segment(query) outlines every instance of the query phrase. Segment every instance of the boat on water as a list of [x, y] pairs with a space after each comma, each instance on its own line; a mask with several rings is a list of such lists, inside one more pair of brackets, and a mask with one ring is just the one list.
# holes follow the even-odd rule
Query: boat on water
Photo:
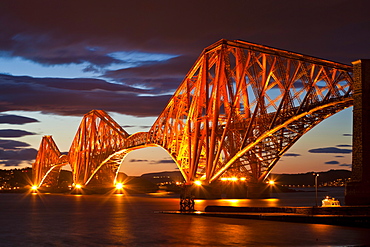
[[329, 196], [326, 196], [322, 201], [322, 207], [339, 207], [340, 205], [340, 204], [339, 200], [336, 199]]

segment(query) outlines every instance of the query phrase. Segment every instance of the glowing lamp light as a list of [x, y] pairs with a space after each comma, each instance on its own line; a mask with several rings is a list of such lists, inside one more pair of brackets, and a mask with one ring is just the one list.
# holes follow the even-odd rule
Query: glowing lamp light
[[116, 189], [123, 189], [124, 186], [123, 183], [116, 183], [116, 186], [115, 184]]
[[37, 190], [39, 188], [35, 185], [34, 185], [30, 188], [33, 190]]
[[232, 176], [231, 181], [238, 181], [238, 178], [237, 177], [233, 177]]
[[81, 189], [82, 187], [82, 185], [80, 184], [76, 184], [75, 187], [77, 189]]
[[202, 182], [198, 180], [194, 181], [194, 184], [198, 186], [201, 186], [202, 184]]
[[222, 181], [227, 181], [227, 178], [226, 177], [222, 177], [221, 180]]
[[270, 185], [274, 185], [276, 183], [272, 180], [269, 180], [268, 183]]
[[242, 181], [246, 181], [246, 179], [247, 178], [243, 177], [239, 179]]

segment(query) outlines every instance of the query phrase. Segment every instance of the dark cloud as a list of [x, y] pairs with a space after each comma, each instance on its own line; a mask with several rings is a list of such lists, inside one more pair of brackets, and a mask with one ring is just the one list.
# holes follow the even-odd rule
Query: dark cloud
[[130, 159], [129, 162], [148, 162], [148, 160], [132, 159]]
[[343, 134], [343, 136], [352, 136], [352, 134]]
[[136, 127], [138, 126], [132, 125], [124, 125], [120, 127], [125, 128], [131, 128]]
[[16, 149], [25, 147], [29, 147], [31, 145], [29, 144], [24, 142], [11, 140], [0, 140], [0, 149]]
[[344, 144], [340, 144], [342, 145], [336, 145], [336, 147], [352, 147], [352, 145]]
[[350, 149], [341, 149], [334, 147], [325, 147], [327, 148], [322, 148], [312, 149], [308, 150], [308, 152], [313, 153], [336, 153], [347, 154], [352, 152], [352, 150]]
[[127, 85], [143, 87], [150, 89], [151, 93], [165, 93], [174, 91], [179, 85], [185, 76], [187, 72], [195, 61], [195, 57], [186, 57], [180, 56], [169, 60], [158, 62], [151, 62], [141, 66], [123, 69], [112, 71], [107, 71], [104, 76], [126, 84]]
[[338, 155], [333, 157], [339, 158], [342, 158], [346, 156]]
[[31, 146], [30, 145], [30, 144], [24, 142], [11, 140], [0, 140], [0, 164], [2, 164], [5, 166], [18, 166], [22, 163], [23, 166], [25, 162], [26, 163], [32, 166], [32, 163], [36, 157], [37, 153], [37, 150], [33, 148], [27, 148]]
[[0, 74], [0, 111], [18, 110], [33, 111], [41, 111], [45, 113], [52, 113], [62, 115], [82, 115], [88, 112], [92, 109], [100, 109], [110, 112], [114, 112], [141, 117], [146, 116], [157, 116], [168, 102], [170, 96], [166, 95], [156, 96], [139, 96], [148, 91], [128, 86], [108, 83], [106, 81], [95, 79], [64, 79], [46, 78], [38, 79], [24, 76], [18, 77]]
[[176, 163], [172, 160], [165, 159], [161, 160], [150, 160], [152, 161], [147, 160], [135, 159], [130, 159], [129, 162], [147, 162], [151, 165], [161, 164], [166, 163], [166, 164], [171, 163]]
[[163, 160], [159, 160], [151, 161], [151, 164], [157, 164], [168, 163], [166, 164], [174, 163], [175, 165], [175, 162], [171, 159], [161, 159]]
[[36, 119], [22, 116], [15, 115], [12, 115], [0, 114], [0, 124], [6, 123], [7, 124], [15, 124], [22, 125], [27, 123], [40, 122]]
[[169, 159], [157, 160], [149, 160], [151, 161], [144, 159], [146, 160], [136, 159], [132, 159], [128, 161], [131, 162], [142, 162], [152, 164], [157, 164], [170, 163], [174, 163], [174, 161]]
[[[4, 161], [0, 161], [0, 164], [3, 164], [5, 167], [10, 166], [8, 167], [20, 166], [21, 163], [27, 163], [28, 165], [32, 166], [32, 162], [31, 161], [17, 160], [6, 160]], [[25, 164], [21, 164], [23, 165]]]
[[30, 132], [22, 130], [6, 129], [1, 129], [0, 132], [0, 137], [20, 137], [28, 135], [35, 135], [35, 133]]
[[10, 150], [4, 150], [0, 149], [0, 160], [31, 160], [35, 159], [37, 154], [37, 150], [33, 148], [24, 148], [26, 149]]
[[87, 62], [101, 66], [118, 62], [107, 54], [119, 50], [136, 50], [176, 54], [199, 54], [203, 48], [221, 38], [234, 39], [242, 39], [310, 54], [348, 63], [361, 57], [370, 55], [366, 45], [370, 42], [368, 9], [370, 4], [366, 1], [346, 0], [335, 0], [300, 2], [289, 0], [283, 2], [270, 0], [262, 1], [239, 1], [225, 2], [220, 0], [190, 1], [179, 3], [172, 1], [127, 1], [113, 0], [108, 4], [98, 1], [74, 1], [70, 0], [57, 2], [44, 0], [38, 1], [5, 0], [1, 2], [0, 15], [0, 30], [3, 30], [0, 40], [0, 49], [8, 52], [15, 56], [19, 56], [48, 65]]
[[327, 161], [329, 162], [325, 162], [325, 164], [330, 164], [335, 165], [340, 163], [337, 161]]
[[283, 155], [286, 157], [297, 157], [301, 156], [301, 154], [293, 153], [287, 153]]
[[352, 164], [341, 164], [338, 166], [348, 167], [352, 167]]

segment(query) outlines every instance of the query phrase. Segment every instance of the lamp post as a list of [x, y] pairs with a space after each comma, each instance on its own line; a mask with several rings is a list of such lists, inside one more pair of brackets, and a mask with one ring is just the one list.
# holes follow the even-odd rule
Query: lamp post
[[316, 200], [316, 208], [318, 205], [318, 178], [319, 174], [317, 173], [313, 173], [313, 174], [315, 177], [315, 186]]

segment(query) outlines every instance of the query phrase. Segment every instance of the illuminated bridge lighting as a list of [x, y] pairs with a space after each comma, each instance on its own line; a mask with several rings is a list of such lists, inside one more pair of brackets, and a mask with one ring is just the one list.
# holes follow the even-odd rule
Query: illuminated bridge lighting
[[239, 178], [237, 177], [223, 177], [219, 180], [224, 181], [230, 181], [234, 182], [239, 181], [246, 181], [246, 178], [244, 177]]
[[198, 186], [201, 186], [202, 184], [203, 183], [199, 180], [195, 180], [197, 181], [194, 181], [194, 184]]
[[[45, 187], [57, 187], [60, 168], [65, 165], [71, 165], [73, 183], [79, 188], [78, 184], [88, 187], [90, 182], [113, 185], [120, 166], [130, 152], [143, 148], [157, 146], [168, 152], [184, 177], [185, 182], [189, 184], [199, 178], [207, 185], [219, 180], [231, 182], [251, 180], [259, 183], [265, 181], [271, 171], [280, 159], [298, 139], [325, 119], [353, 105], [353, 66], [239, 40], [222, 40], [206, 48], [189, 71], [177, 90], [148, 132], [140, 132], [130, 135], [103, 110], [93, 110], [85, 114], [67, 155], [62, 155], [51, 136], [44, 136], [33, 167], [33, 183]], [[239, 173], [244, 179], [232, 176]]]
[[270, 185], [275, 185], [275, 181], [271, 180], [269, 180], [268, 183]]
[[124, 188], [124, 184], [122, 183], [116, 183], [116, 186], [115, 184], [116, 189], [120, 190]]

